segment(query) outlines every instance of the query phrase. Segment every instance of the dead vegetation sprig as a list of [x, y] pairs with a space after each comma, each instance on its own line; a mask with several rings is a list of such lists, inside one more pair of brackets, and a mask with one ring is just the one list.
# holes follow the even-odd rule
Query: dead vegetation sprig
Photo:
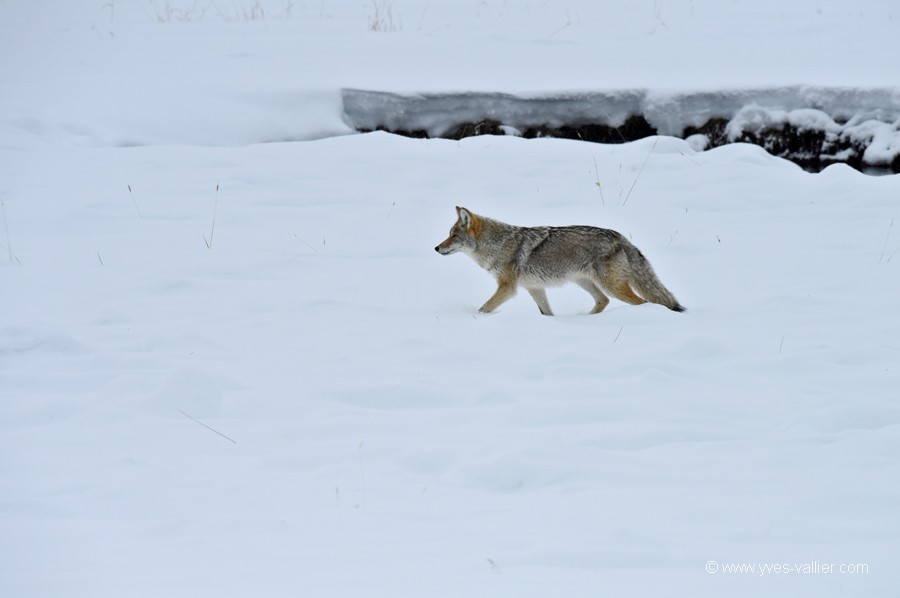
[[9, 228], [8, 221], [5, 208], [5, 203], [2, 201], [0, 201], [0, 209], [2, 209], [5, 230], [6, 234], [7, 242], [7, 246], [9, 257], [9, 262], [16, 262], [20, 265], [23, 265], [19, 259], [15, 254], [12, 247], [11, 238], [9, 232]]
[[368, 29], [373, 32], [395, 32], [403, 30], [402, 21], [399, 14], [395, 12], [393, 3], [388, 0], [371, 0], [370, 11], [368, 15]]
[[219, 186], [217, 183], [215, 193], [214, 209], [213, 213], [210, 235], [208, 241], [205, 235], [202, 236], [206, 245], [207, 249], [211, 249], [213, 242], [214, 235], [216, 222], [218, 198]]

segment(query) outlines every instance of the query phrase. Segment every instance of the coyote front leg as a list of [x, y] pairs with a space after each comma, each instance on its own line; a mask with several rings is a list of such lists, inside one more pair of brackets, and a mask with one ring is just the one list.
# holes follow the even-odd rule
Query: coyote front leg
[[504, 279], [498, 280], [498, 289], [485, 303], [478, 311], [482, 313], [489, 313], [493, 311], [503, 303], [516, 294], [517, 287], [515, 280]]

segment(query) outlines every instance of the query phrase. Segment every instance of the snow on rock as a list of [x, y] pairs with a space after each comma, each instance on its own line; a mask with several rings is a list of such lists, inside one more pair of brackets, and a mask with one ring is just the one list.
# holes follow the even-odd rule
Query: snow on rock
[[707, 139], [695, 139], [694, 146], [709, 148], [740, 141], [755, 143], [780, 156], [817, 171], [833, 162], [847, 162], [857, 166], [884, 166], [900, 172], [900, 88], [855, 89], [795, 86], [766, 89], [672, 92], [648, 90], [619, 90], [520, 96], [502, 93], [434, 93], [411, 95], [353, 89], [342, 90], [345, 123], [358, 131], [385, 130], [417, 137], [443, 137], [458, 138], [481, 134], [508, 134], [512, 131], [526, 137], [562, 137], [604, 142], [623, 142], [654, 134], [686, 138], [702, 133]]

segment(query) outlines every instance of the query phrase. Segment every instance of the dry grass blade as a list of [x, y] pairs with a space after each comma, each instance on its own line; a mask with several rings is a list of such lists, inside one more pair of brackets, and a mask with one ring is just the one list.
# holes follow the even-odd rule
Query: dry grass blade
[[234, 444], [238, 444], [235, 440], [213, 428], [193, 417], [185, 412], [186, 411], [181, 410], [180, 413], [189, 419], [213, 432], [231, 442]]
[[216, 221], [217, 211], [219, 184], [217, 184], [216, 189], [215, 199], [214, 206], [214, 211], [212, 221], [210, 236], [207, 241], [205, 234], [203, 237], [205, 243], [208, 249], [212, 249], [211, 248], [213, 241], [214, 234]]
[[650, 149], [634, 180], [622, 204], [623, 206], [627, 204], [629, 197], [642, 173], [659, 140], [659, 137], [657, 137]]
[[128, 184], [128, 190], [133, 202], [133, 204], [140, 218], [143, 219], [143, 216], [134, 196], [134, 194], [132, 188], [130, 184]]

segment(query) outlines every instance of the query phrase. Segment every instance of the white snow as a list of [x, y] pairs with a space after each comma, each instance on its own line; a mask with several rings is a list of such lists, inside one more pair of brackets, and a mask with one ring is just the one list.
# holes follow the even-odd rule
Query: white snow
[[[342, 89], [370, 89], [392, 94], [468, 92], [522, 95], [587, 89], [719, 91], [806, 86], [888, 90], [895, 84], [896, 10], [890, 3], [800, 2], [430, 2], [23, 2], [0, 2], [0, 560], [0, 596], [894, 596], [898, 585], [900, 462], [899, 176], [871, 177], [839, 165], [814, 175], [745, 143], [697, 153], [695, 144], [665, 136], [616, 146], [506, 136], [424, 141], [378, 133], [354, 136], [342, 117]], [[452, 225], [455, 204], [514, 224], [591, 224], [621, 230], [645, 253], [688, 312], [613, 302], [602, 315], [586, 316], [591, 299], [574, 285], [548, 292], [557, 317], [543, 318], [525, 293], [487, 317], [474, 312], [495, 288], [492, 279], [463, 256], [441, 257], [432, 250]], [[393, 10], [393, 31], [370, 31], [376, 8]], [[821, 118], [792, 106], [771, 106], [797, 118]], [[745, 573], [725, 572], [731, 563], [769, 567]]]

